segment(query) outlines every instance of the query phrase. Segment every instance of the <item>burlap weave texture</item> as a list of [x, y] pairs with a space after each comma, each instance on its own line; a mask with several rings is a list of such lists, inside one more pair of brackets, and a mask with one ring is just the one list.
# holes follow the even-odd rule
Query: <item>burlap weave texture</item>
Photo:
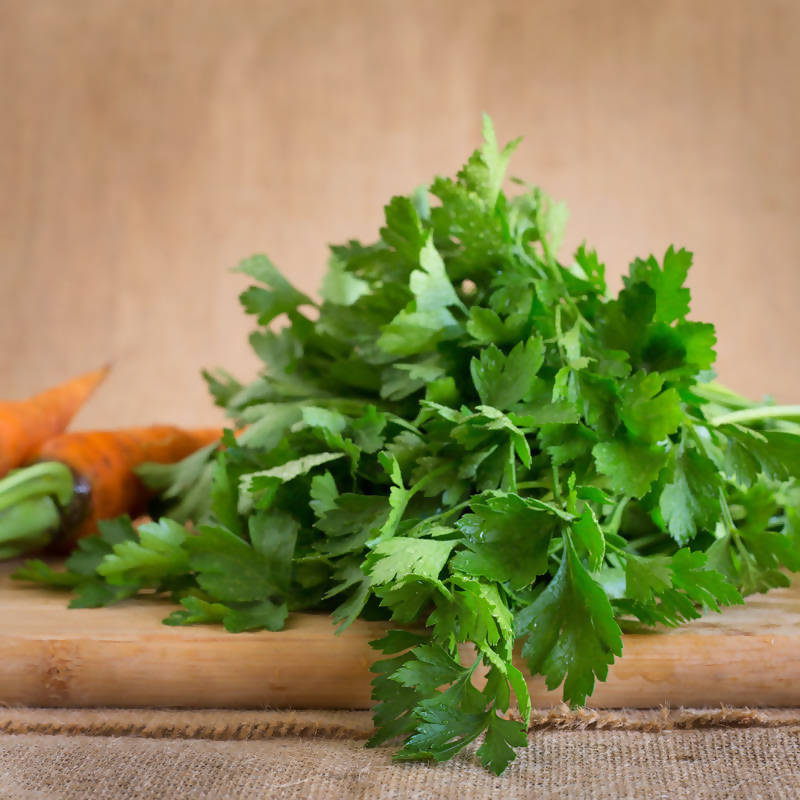
[[241, 712], [21, 710], [3, 709], [0, 717], [0, 799], [5, 800], [152, 800], [164, 798], [208, 798], [212, 800], [261, 800], [266, 797], [293, 800], [471, 800], [475, 798], [544, 798], [604, 800], [615, 798], [662, 798], [666, 800], [717, 800], [723, 798], [791, 799], [800, 796], [800, 719], [797, 710], [774, 711], [590, 712], [568, 715], [558, 712], [538, 712], [528, 746], [502, 777], [495, 777], [480, 767], [473, 747], [451, 762], [438, 765], [391, 763], [391, 749], [365, 750], [362, 739], [369, 731], [369, 717], [362, 712]]
[[532, 734], [531, 743], [504, 775], [496, 779], [478, 764], [473, 751], [441, 765], [391, 764], [389, 749], [367, 750], [360, 741], [290, 737], [250, 741], [169, 740], [23, 735], [13, 735], [0, 738], [0, 797], [43, 800], [146, 800], [166, 798], [207, 798], [211, 800], [262, 800], [269, 797], [290, 800], [424, 800], [469, 800], [476, 798], [544, 798], [606, 800], [617, 798], [662, 798], [666, 800], [719, 800], [723, 798], [752, 798], [782, 800], [800, 796], [800, 728], [776, 729], [668, 731], [656, 734], [627, 731], [540, 731]]

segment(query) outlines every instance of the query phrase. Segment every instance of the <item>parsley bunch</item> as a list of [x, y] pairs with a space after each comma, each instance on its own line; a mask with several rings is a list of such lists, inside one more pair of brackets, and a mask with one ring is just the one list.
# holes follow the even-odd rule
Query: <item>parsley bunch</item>
[[[796, 407], [755, 406], [711, 382], [715, 337], [713, 325], [688, 320], [690, 253], [670, 248], [662, 258], [635, 259], [617, 297], [609, 297], [602, 262], [583, 246], [564, 264], [556, 257], [567, 213], [538, 189], [523, 184], [513, 197], [501, 189], [515, 141], [500, 150], [487, 117], [482, 145], [454, 179], [436, 178], [428, 190], [390, 200], [378, 243], [333, 246], [319, 304], [291, 286], [264, 255], [247, 259], [238, 268], [257, 282], [240, 299], [260, 325], [250, 340], [267, 369], [246, 387], [221, 371], [207, 376], [212, 392], [241, 432], [226, 432], [223, 448], [202, 450], [176, 467], [150, 466], [143, 476], [160, 491], [168, 513], [136, 534], [126, 519], [105, 524], [103, 536], [83, 541], [62, 574], [32, 561], [19, 576], [74, 588], [74, 605], [102, 605], [145, 591], [169, 592], [181, 606], [167, 624], [221, 622], [228, 630], [281, 629], [290, 610], [326, 609], [342, 629], [359, 616], [391, 620], [399, 626], [373, 645], [384, 657], [374, 664], [375, 745], [400, 737], [399, 759], [447, 759], [483, 734], [477, 755], [499, 775], [525, 742], [531, 702], [523, 675], [511, 658], [517, 641], [525, 664], [572, 703], [582, 704], [622, 650], [621, 625], [675, 625], [751, 593], [789, 584], [783, 568], [800, 570], [800, 438]], [[290, 324], [276, 331], [270, 324], [280, 316]], [[513, 694], [520, 718], [508, 717]]]

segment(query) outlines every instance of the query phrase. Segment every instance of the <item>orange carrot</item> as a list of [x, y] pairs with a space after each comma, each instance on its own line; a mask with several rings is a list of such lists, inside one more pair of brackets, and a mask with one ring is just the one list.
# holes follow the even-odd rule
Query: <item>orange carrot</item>
[[109, 368], [104, 367], [47, 390], [26, 400], [14, 402], [0, 402], [0, 478], [12, 469], [26, 462], [34, 451], [50, 438], [63, 432], [93, 391], [107, 375]]
[[98, 521], [115, 517], [124, 513], [135, 515], [143, 511], [150, 494], [135, 473], [135, 468], [146, 462], [165, 463], [177, 462], [198, 449], [220, 439], [222, 431], [218, 429], [184, 430], [169, 425], [112, 431], [67, 433], [51, 439], [42, 445], [32, 457], [38, 462], [58, 462], [69, 467], [75, 475], [76, 495], [80, 495], [82, 487], [87, 501], [80, 514], [72, 508], [69, 530], [63, 530], [59, 546], [67, 547], [80, 538], [96, 532]]
[[62, 434], [49, 440], [36, 451], [36, 461], [0, 479], [0, 559], [12, 558], [53, 545], [61, 551], [68, 550], [78, 538], [95, 533], [98, 521], [127, 513], [134, 516], [144, 510], [151, 493], [133, 471], [144, 462], [172, 463], [181, 460], [203, 446], [215, 447], [222, 433], [218, 429], [187, 431], [165, 425], [116, 431]]

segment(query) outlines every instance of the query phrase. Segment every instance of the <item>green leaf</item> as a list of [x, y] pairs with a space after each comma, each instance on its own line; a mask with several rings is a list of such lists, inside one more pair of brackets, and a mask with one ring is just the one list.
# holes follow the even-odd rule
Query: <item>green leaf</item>
[[605, 265], [600, 261], [595, 250], [587, 250], [585, 244], [582, 244], [576, 251], [574, 256], [575, 260], [574, 264], [580, 269], [579, 276], [591, 284], [602, 296], [606, 292], [605, 269]]
[[321, 465], [343, 457], [345, 453], [337, 453], [325, 452], [311, 454], [288, 461], [278, 466], [245, 474], [241, 479], [239, 489], [240, 494], [239, 513], [247, 513], [253, 508], [254, 500], [252, 496], [264, 491], [274, 491], [279, 483], [286, 483], [300, 476]]
[[422, 644], [415, 647], [413, 653], [414, 658], [406, 661], [392, 674], [392, 679], [402, 686], [416, 689], [422, 693], [427, 694], [432, 693], [440, 687], [455, 682], [464, 672], [464, 667], [441, 646], [430, 644]]
[[222, 623], [228, 632], [233, 633], [264, 629], [274, 631], [283, 629], [288, 613], [286, 605], [282, 603], [277, 604], [267, 600], [251, 603], [241, 603], [229, 605], [209, 602], [194, 596], [190, 595], [180, 600], [184, 610], [174, 611], [164, 620], [164, 624], [175, 626], [182, 625]]
[[527, 745], [527, 736], [525, 728], [521, 722], [503, 718], [491, 712], [485, 739], [483, 743], [477, 752], [482, 764], [497, 775], [502, 773], [515, 756], [513, 747], [523, 747]]
[[700, 616], [696, 603], [718, 611], [720, 605], [728, 605], [742, 602], [739, 593], [723, 574], [713, 568], [705, 553], [684, 548], [671, 557], [666, 555], [638, 556], [629, 553], [625, 555], [626, 594], [632, 602], [629, 606], [623, 605], [647, 624], [664, 624], [673, 626]]
[[[470, 679], [477, 662], [471, 668], [459, 667], [454, 670], [455, 675], [446, 691], [434, 692], [427, 697], [416, 688], [398, 687], [398, 691], [410, 692], [414, 700], [420, 699], [413, 708], [412, 723], [407, 729], [413, 731], [401, 751], [393, 757], [398, 760], [434, 759], [440, 761], [448, 759], [477, 737], [487, 725], [486, 698], [471, 685]], [[428, 666], [438, 673], [441, 665], [437, 664]], [[419, 648], [415, 648], [409, 658], [416, 658]]]
[[40, 560], [26, 560], [23, 566], [15, 570], [12, 574], [12, 579], [33, 582], [54, 588], [71, 589], [81, 584], [84, 578], [80, 575], [69, 571], [55, 570], [48, 564]]
[[494, 344], [481, 351], [480, 359], [472, 359], [470, 367], [473, 382], [483, 404], [502, 410], [507, 410], [530, 393], [534, 385], [534, 379], [544, 360], [544, 345], [541, 339], [534, 337], [525, 342], [519, 342], [506, 357]]
[[196, 535], [188, 537], [183, 545], [189, 554], [190, 567], [196, 572], [197, 582], [213, 599], [224, 603], [258, 601], [272, 598], [280, 593], [275, 576], [271, 575], [269, 562], [256, 550], [241, 538], [221, 527], [201, 526]]
[[[714, 326], [706, 323], [683, 321], [668, 329], [668, 335], [672, 342], [671, 347], [674, 351], [673, 360], [667, 362], [662, 370], [665, 379], [672, 382], [694, 380], [699, 374], [710, 371], [716, 358], [714, 347], [717, 340]], [[650, 352], [651, 357], [657, 356], [658, 337], [651, 337]]]
[[138, 541], [126, 540], [114, 545], [112, 553], [106, 556], [96, 569], [97, 573], [108, 579], [110, 583], [121, 585], [133, 583], [157, 583], [186, 572], [189, 565], [189, 559], [183, 545], [187, 537], [185, 529], [173, 521], [165, 518], [157, 522], [141, 525], [138, 532]]
[[107, 555], [112, 552], [112, 548], [125, 542], [136, 542], [140, 539], [129, 517], [125, 515], [111, 520], [103, 520], [98, 523], [99, 535], [85, 538], [78, 541], [75, 549], [65, 562], [65, 566], [68, 571], [86, 577], [92, 577], [96, 572], [98, 567]]
[[451, 579], [451, 596], [435, 595], [436, 610], [429, 616], [428, 623], [433, 629], [435, 638], [446, 643], [451, 648], [460, 642], [472, 642], [483, 649], [503, 648], [506, 660], [510, 660], [513, 635], [513, 627], [511, 611], [494, 584], [464, 575], [456, 574]]
[[528, 402], [518, 405], [513, 412], [509, 414], [510, 419], [517, 425], [525, 427], [538, 427], [555, 424], [570, 424], [579, 423], [580, 415], [574, 404], [566, 401], [560, 401], [554, 402], [549, 399], [545, 400], [536, 398], [533, 402]]
[[631, 435], [642, 441], [652, 444], [656, 444], [677, 431], [683, 418], [679, 395], [673, 387], [662, 392], [663, 378], [656, 373], [638, 372], [624, 382], [620, 393], [622, 402], [620, 413], [621, 418]]
[[[414, 657], [412, 653], [405, 653], [394, 658], [379, 660], [372, 665], [371, 670], [377, 674], [372, 682], [373, 688], [372, 697], [375, 702], [373, 713], [377, 731], [367, 742], [368, 747], [378, 746], [395, 737], [408, 735], [415, 727], [418, 722], [413, 710], [422, 697], [416, 689], [403, 687], [393, 680], [393, 671], [410, 659]], [[386, 639], [371, 643], [374, 648], [380, 649], [382, 642], [387, 642], [387, 647], [393, 647], [388, 642], [388, 636], [395, 632], [390, 632]]]
[[691, 297], [689, 289], [683, 287], [692, 263], [692, 254], [684, 249], [676, 251], [671, 245], [665, 253], [662, 269], [652, 255], [646, 262], [638, 258], [631, 264], [629, 277], [624, 278], [625, 285], [630, 286], [638, 282], [643, 282], [654, 288], [656, 301], [655, 320], [667, 323], [684, 318], [688, 312]]
[[391, 620], [399, 624], [413, 624], [421, 621], [422, 614], [428, 609], [435, 591], [447, 591], [441, 583], [434, 583], [427, 579], [422, 579], [412, 575], [397, 578], [395, 582], [377, 586], [369, 585], [375, 595], [380, 598], [380, 606], [391, 610]]
[[75, 595], [67, 606], [72, 609], [89, 608], [95, 608], [109, 606], [135, 595], [141, 587], [137, 584], [129, 585], [113, 585], [96, 578], [86, 580], [77, 585], [75, 589]]
[[659, 507], [670, 534], [679, 545], [685, 545], [696, 536], [699, 530], [712, 530], [720, 516], [719, 493], [722, 486], [718, 472], [713, 462], [693, 448], [683, 447], [678, 453], [671, 479], [664, 487], [660, 496]]
[[264, 403], [249, 407], [242, 415], [244, 422], [253, 422], [250, 426], [239, 434], [238, 443], [243, 447], [256, 448], [266, 450], [272, 450], [278, 445], [293, 425], [302, 418], [302, 409], [295, 403]]
[[528, 586], [547, 569], [548, 547], [556, 525], [556, 518], [544, 509], [534, 507], [516, 494], [488, 498], [485, 502], [472, 502], [471, 507], [473, 513], [461, 517], [457, 524], [468, 549], [457, 554], [452, 562], [455, 569], [471, 575], [501, 582], [509, 582], [514, 589]]
[[237, 394], [244, 388], [240, 382], [224, 370], [217, 369], [213, 371], [207, 370], [202, 370], [202, 375], [214, 399], [215, 404], [223, 408], [227, 407], [233, 397]]
[[393, 248], [409, 263], [414, 264], [418, 263], [420, 251], [425, 241], [425, 235], [418, 212], [414, 204], [408, 197], [392, 197], [390, 202], [385, 208], [386, 225], [380, 231], [381, 237], [388, 246]]
[[494, 310], [480, 306], [471, 306], [470, 311], [470, 317], [466, 326], [467, 332], [478, 342], [485, 345], [493, 344], [498, 345], [510, 344], [519, 340], [526, 321], [525, 316], [513, 315], [503, 320]]
[[416, 714], [418, 720], [415, 733], [408, 741], [405, 747], [394, 755], [394, 760], [408, 760], [431, 759], [438, 761], [448, 760], [481, 734], [486, 727], [486, 715], [482, 712], [472, 713], [463, 711], [459, 707], [444, 703], [420, 707]]
[[413, 271], [410, 276], [409, 286], [416, 299], [416, 311], [421, 312], [436, 312], [449, 306], [463, 307], [446, 272], [444, 261], [434, 246], [432, 237], [428, 236], [420, 253], [420, 263], [421, 269]]
[[626, 351], [634, 356], [632, 360], [638, 361], [647, 339], [648, 330], [656, 311], [656, 294], [650, 286], [645, 283], [637, 282], [620, 292], [617, 299], [606, 303], [598, 313], [597, 325], [600, 342], [604, 348], [614, 351]]
[[664, 595], [672, 586], [670, 566], [671, 558], [665, 555], [658, 555], [647, 557], [642, 557], [631, 554], [626, 554], [625, 562], [626, 593], [632, 599], [645, 604], [653, 602], [654, 596]]
[[452, 430], [452, 437], [468, 449], [472, 449], [484, 443], [493, 432], [501, 432], [507, 435], [513, 446], [517, 456], [526, 468], [530, 468], [532, 461], [530, 445], [524, 433], [512, 422], [511, 418], [492, 406], [481, 405], [476, 408], [477, 413], [464, 415], [462, 422]]
[[522, 653], [531, 672], [544, 675], [548, 689], [554, 689], [564, 681], [564, 699], [576, 705], [581, 705], [594, 689], [595, 677], [605, 681], [609, 664], [622, 653], [621, 632], [615, 620], [609, 599], [600, 585], [592, 579], [580, 562], [570, 538], [566, 537], [563, 557], [557, 573], [537, 599], [518, 614], [516, 623], [519, 634], [527, 637]]
[[259, 254], [244, 260], [236, 267], [235, 271], [244, 273], [270, 288], [252, 287], [241, 294], [240, 300], [247, 313], [257, 315], [259, 324], [265, 325], [281, 314], [293, 311], [300, 305], [313, 305], [312, 300], [294, 288], [275, 267], [266, 256]]
[[346, 270], [346, 265], [333, 254], [329, 261], [328, 270], [323, 280], [320, 292], [322, 298], [328, 302], [345, 306], [351, 306], [360, 298], [370, 292], [369, 284]]
[[677, 589], [684, 591], [693, 601], [701, 604], [718, 612], [720, 603], [726, 605], [741, 603], [741, 598], [737, 590], [725, 580], [723, 576], [712, 569], [708, 568], [706, 554], [698, 551], [691, 551], [687, 548], [683, 548], [673, 556], [671, 567], [673, 574], [673, 586]]
[[731, 499], [738, 518], [736, 528], [729, 528], [708, 550], [708, 564], [720, 572], [744, 594], [763, 592], [775, 587], [787, 586], [791, 583], [784, 570], [800, 571], [800, 540], [794, 521], [797, 513], [794, 506], [786, 508], [782, 529], [776, 530], [775, 514], [778, 510], [777, 498], [769, 488], [762, 484], [756, 484], [746, 491], [736, 493]]
[[312, 478], [310, 491], [311, 499], [310, 505], [319, 519], [327, 512], [336, 508], [336, 504], [339, 494], [334, 478], [328, 470], [325, 473], [316, 475]]
[[368, 405], [364, 415], [352, 421], [353, 439], [358, 448], [363, 452], [370, 454], [376, 452], [384, 447], [385, 441], [383, 434], [389, 420], [386, 414], [380, 411], [373, 405]]
[[360, 552], [370, 538], [376, 536], [388, 518], [391, 508], [387, 497], [380, 495], [364, 495], [345, 493], [336, 498], [336, 507], [325, 512], [315, 527], [324, 534], [324, 538], [315, 545], [320, 552], [331, 556], [342, 555], [351, 552]]
[[746, 487], [751, 486], [761, 474], [772, 480], [783, 481], [800, 474], [800, 435], [778, 431], [758, 431], [738, 425], [723, 425], [718, 429], [728, 440], [726, 467], [729, 474]]
[[287, 512], [274, 510], [254, 513], [249, 519], [249, 536], [254, 550], [262, 556], [266, 568], [270, 577], [281, 590], [288, 591], [291, 576], [293, 559], [300, 526], [294, 517]]
[[174, 611], [164, 620], [164, 624], [173, 626], [199, 624], [208, 624], [221, 623], [230, 612], [230, 608], [223, 604], [209, 602], [195, 596], [190, 595], [181, 599], [182, 610]]
[[510, 663], [505, 665], [505, 672], [509, 683], [517, 699], [518, 710], [523, 719], [526, 729], [530, 722], [531, 708], [531, 699], [525, 678], [522, 672]]
[[264, 629], [272, 631], [278, 631], [283, 629], [288, 615], [288, 610], [285, 603], [278, 603], [268, 599], [239, 606], [226, 615], [223, 621], [226, 630], [232, 633]]
[[661, 448], [633, 441], [619, 439], [609, 442], [602, 442], [594, 446], [593, 451], [598, 471], [609, 478], [613, 489], [635, 498], [644, 496], [667, 463], [667, 453]]
[[181, 461], [173, 464], [146, 463], [139, 466], [135, 471], [148, 488], [158, 492], [166, 507], [166, 513], [177, 522], [202, 519], [208, 512], [213, 469], [213, 455], [218, 447], [216, 443], [200, 449]]
[[377, 343], [384, 352], [397, 356], [403, 357], [430, 351], [440, 342], [458, 336], [458, 325], [451, 312], [445, 306], [430, 310], [403, 309], [383, 328]]
[[410, 576], [426, 579], [438, 583], [439, 576], [456, 542], [426, 539], [412, 539], [401, 537], [395, 538], [379, 542], [367, 557], [365, 563], [367, 571], [376, 585], [385, 584]]
[[589, 554], [589, 569], [594, 572], [602, 565], [605, 553], [605, 537], [600, 527], [596, 516], [592, 508], [586, 505], [580, 517], [573, 525], [573, 530], [577, 540], [581, 542]]
[[[35, 582], [54, 588], [73, 590], [75, 595], [69, 604], [69, 608], [92, 608], [111, 605], [135, 594], [142, 586], [142, 573], [133, 583], [109, 584], [96, 571], [115, 546], [138, 541], [138, 537], [129, 517], [123, 516], [116, 519], [99, 522], [100, 534], [80, 540], [75, 550], [65, 563], [66, 570], [58, 571], [41, 561], [35, 560], [26, 561], [24, 566], [11, 573], [14, 579]], [[144, 581], [149, 577], [159, 584], [164, 577], [163, 572], [156, 572], [154, 577], [146, 574]]]
[[521, 140], [519, 138], [507, 144], [501, 151], [498, 146], [493, 124], [488, 114], [483, 114], [483, 131], [484, 143], [480, 153], [487, 170], [485, 198], [490, 207], [495, 204], [503, 182], [511, 156]]
[[240, 497], [237, 484], [237, 471], [222, 454], [218, 452], [216, 460], [210, 470], [210, 485], [207, 489], [209, 495], [210, 503], [208, 510], [198, 521], [211, 517], [222, 525], [242, 537], [244, 529], [239, 513], [239, 505], [246, 505], [250, 498], [244, 498]]

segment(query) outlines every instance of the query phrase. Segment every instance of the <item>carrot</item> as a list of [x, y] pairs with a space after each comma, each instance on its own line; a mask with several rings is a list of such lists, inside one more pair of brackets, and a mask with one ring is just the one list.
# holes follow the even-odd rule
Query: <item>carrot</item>
[[[202, 447], [217, 442], [223, 433], [218, 429], [184, 430], [168, 425], [112, 431], [66, 433], [50, 439], [35, 451], [32, 458], [36, 463], [0, 481], [0, 557], [9, 557], [46, 544], [56, 545], [59, 550], [66, 550], [80, 538], [96, 532], [98, 522], [125, 513], [136, 515], [143, 511], [151, 494], [133, 471], [144, 462], [169, 463], [178, 461]], [[3, 524], [8, 517], [13, 523]]]
[[47, 390], [25, 400], [0, 402], [0, 478], [10, 470], [26, 462], [34, 451], [48, 439], [63, 432], [77, 412], [108, 373], [110, 367], [104, 367]]

